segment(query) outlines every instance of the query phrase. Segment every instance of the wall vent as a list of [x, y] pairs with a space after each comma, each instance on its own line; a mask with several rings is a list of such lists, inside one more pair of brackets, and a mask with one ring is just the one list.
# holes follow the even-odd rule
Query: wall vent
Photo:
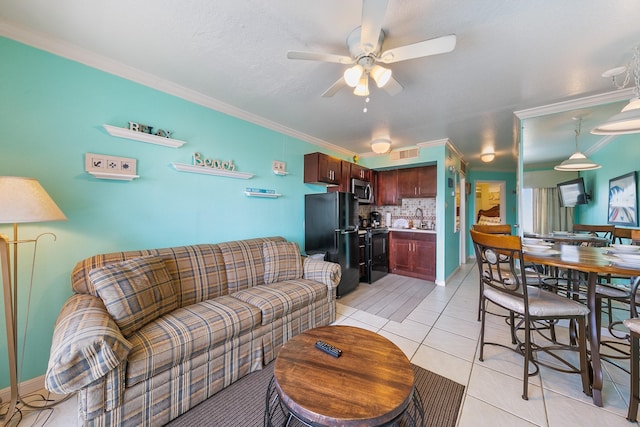
[[415, 158], [419, 156], [419, 148], [411, 148], [413, 149], [399, 150], [395, 150], [390, 153], [390, 159], [393, 160], [399, 160], [406, 159]]

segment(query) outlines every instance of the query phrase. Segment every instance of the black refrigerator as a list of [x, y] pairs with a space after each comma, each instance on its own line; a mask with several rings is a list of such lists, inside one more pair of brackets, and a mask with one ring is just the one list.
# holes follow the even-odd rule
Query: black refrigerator
[[325, 253], [325, 260], [341, 264], [342, 276], [337, 289], [337, 297], [341, 297], [358, 287], [360, 275], [359, 261], [358, 213], [358, 201], [355, 194], [343, 192], [333, 192], [331, 193], [309, 194], [305, 195], [305, 250], [308, 255]]

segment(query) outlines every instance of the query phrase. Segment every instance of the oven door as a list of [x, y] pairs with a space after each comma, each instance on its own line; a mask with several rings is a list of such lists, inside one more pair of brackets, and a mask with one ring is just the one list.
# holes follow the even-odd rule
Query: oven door
[[388, 231], [374, 231], [369, 233], [366, 246], [367, 251], [368, 271], [368, 283], [371, 283], [388, 274], [389, 268], [388, 239]]

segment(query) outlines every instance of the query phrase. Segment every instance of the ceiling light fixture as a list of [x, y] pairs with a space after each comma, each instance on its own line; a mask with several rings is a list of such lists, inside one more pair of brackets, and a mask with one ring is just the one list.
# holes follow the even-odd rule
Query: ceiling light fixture
[[371, 142], [371, 148], [374, 153], [381, 154], [387, 153], [390, 149], [391, 145], [391, 141], [389, 139], [383, 138], [379, 138], [374, 140]]
[[556, 165], [553, 169], [560, 171], [577, 171], [592, 170], [601, 168], [601, 165], [598, 164], [589, 159], [582, 153], [578, 149], [578, 137], [580, 134], [582, 118], [574, 118], [574, 120], [578, 120], [575, 131], [575, 139], [576, 151], [568, 159], [563, 161], [560, 165]]
[[366, 73], [360, 78], [360, 79], [358, 83], [353, 92], [356, 96], [367, 96], [370, 94], [368, 86], [368, 77]]
[[348, 68], [343, 75], [344, 79], [348, 86], [355, 88], [362, 77], [363, 77], [364, 69], [361, 64], [357, 64], [352, 67]]
[[390, 79], [392, 75], [392, 71], [391, 70], [378, 65], [375, 65], [372, 69], [370, 73], [376, 84], [378, 88], [382, 88], [387, 84]]
[[481, 161], [485, 162], [486, 163], [493, 161], [495, 158], [495, 152], [491, 151], [490, 151], [483, 153], [480, 155]]
[[[633, 58], [628, 67], [619, 67], [609, 70], [602, 74], [603, 77], [612, 78], [614, 86], [618, 89], [623, 89], [628, 85], [632, 76], [635, 84], [634, 96], [622, 110], [621, 112], [611, 117], [604, 123], [590, 131], [592, 134], [603, 135], [615, 135], [640, 133], [640, 55], [639, 48], [635, 46]], [[621, 85], [616, 84], [616, 76], [626, 73], [625, 78]]]

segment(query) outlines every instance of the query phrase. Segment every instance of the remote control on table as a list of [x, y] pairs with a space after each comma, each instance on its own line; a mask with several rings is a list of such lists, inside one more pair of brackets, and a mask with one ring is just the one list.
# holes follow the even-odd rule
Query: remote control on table
[[338, 357], [342, 354], [342, 350], [327, 343], [323, 341], [317, 341], [315, 345], [315, 347], [337, 358]]

